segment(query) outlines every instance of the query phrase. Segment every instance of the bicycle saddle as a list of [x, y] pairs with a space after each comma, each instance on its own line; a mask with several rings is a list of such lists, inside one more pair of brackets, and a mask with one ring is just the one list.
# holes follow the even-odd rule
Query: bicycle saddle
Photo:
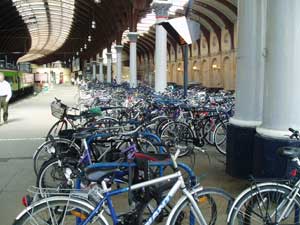
[[86, 169], [85, 168], [85, 173], [86, 179], [92, 182], [100, 182], [105, 178], [109, 177], [115, 174], [115, 172], [120, 171], [117, 169], [95, 168], [91, 167]]
[[79, 120], [81, 118], [80, 115], [75, 115], [67, 114], [66, 117], [71, 120], [74, 121]]
[[170, 155], [168, 154], [163, 153], [161, 154], [151, 153], [147, 153], [137, 152], [136, 154], [135, 152], [135, 157], [139, 159], [146, 159], [150, 161], [162, 161], [170, 159]]
[[300, 157], [300, 147], [296, 147], [286, 146], [284, 147], [280, 147], [277, 152], [280, 156], [284, 156], [293, 159], [291, 158], [296, 158]]

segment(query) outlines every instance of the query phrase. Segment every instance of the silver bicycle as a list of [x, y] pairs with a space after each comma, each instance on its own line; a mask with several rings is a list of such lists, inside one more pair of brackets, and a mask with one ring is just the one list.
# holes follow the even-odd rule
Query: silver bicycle
[[[133, 185], [132, 186], [113, 190], [108, 186], [108, 179], [116, 170], [97, 171], [93, 170], [90, 173], [88, 170], [86, 176], [95, 179], [99, 179], [97, 188], [93, 188], [92, 195], [95, 201], [91, 201], [89, 196], [85, 197], [76, 191], [72, 191], [67, 194], [53, 195], [35, 202], [20, 213], [15, 220], [14, 225], [42, 225], [46, 224], [57, 225], [67, 225], [71, 224], [75, 225], [99, 224], [103, 225], [140, 224], [150, 225], [151, 224], [158, 224], [158, 217], [166, 207], [173, 201], [176, 201], [166, 220], [159, 223], [168, 225], [189, 224], [199, 224], [203, 225], [214, 224], [219, 225], [226, 224], [226, 219], [233, 200], [231, 196], [222, 190], [214, 188], [204, 188], [199, 185], [190, 190], [186, 187], [181, 171], [178, 169], [176, 160], [181, 150], [177, 150], [175, 154], [170, 156], [173, 163], [174, 173]], [[148, 187], [152, 186], [156, 187], [160, 184], [171, 183], [172, 188], [164, 196], [155, 208], [152, 207], [145, 213], [140, 206], [135, 207], [136, 216], [133, 216], [134, 220], [128, 220], [128, 215], [133, 215], [132, 211], [128, 213], [117, 213], [117, 208], [125, 209], [119, 197], [116, 201], [112, 201], [112, 198], [131, 191], [144, 190]]]

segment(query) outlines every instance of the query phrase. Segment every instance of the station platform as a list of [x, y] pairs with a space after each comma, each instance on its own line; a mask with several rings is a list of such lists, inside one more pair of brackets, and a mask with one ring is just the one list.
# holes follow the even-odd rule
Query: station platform
[[[21, 203], [21, 198], [25, 195], [28, 188], [35, 185], [36, 179], [33, 169], [33, 164], [32, 157], [33, 153], [44, 140], [44, 137], [50, 128], [57, 120], [51, 115], [50, 108], [50, 104], [56, 97], [62, 99], [67, 105], [75, 105], [75, 96], [77, 93], [77, 88], [70, 85], [55, 86], [55, 88], [47, 93], [43, 93], [36, 96], [32, 96], [14, 103], [9, 107], [9, 117], [8, 124], [0, 124], [0, 210], [1, 224], [6, 225], [11, 224], [16, 216], [24, 207]], [[194, 169], [200, 180], [200, 183], [206, 187], [215, 187], [222, 188], [235, 196], [248, 186], [248, 182], [230, 177], [225, 172], [225, 157], [216, 151], [214, 147], [206, 147], [208, 154], [197, 152], [195, 155], [195, 164]], [[181, 159], [186, 163], [191, 164], [191, 156]]]

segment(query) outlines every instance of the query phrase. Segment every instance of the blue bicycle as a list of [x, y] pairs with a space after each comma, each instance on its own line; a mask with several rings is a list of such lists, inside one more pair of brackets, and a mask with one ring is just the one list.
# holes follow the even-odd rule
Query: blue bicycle
[[[17, 216], [14, 225], [50, 224], [53, 225], [85, 225], [89, 224], [108, 225], [143, 224], [148, 225], [156, 223], [163, 209], [173, 200], [176, 202], [169, 215], [166, 221], [161, 222], [166, 225], [191, 224], [205, 224], [226, 224], [227, 213], [231, 206], [233, 200], [231, 196], [219, 189], [210, 188], [206, 189], [198, 185], [189, 190], [185, 183], [181, 172], [178, 168], [176, 160], [181, 150], [177, 150], [176, 154], [170, 156], [174, 172], [168, 175], [135, 184], [129, 187], [114, 189], [110, 188], [111, 179], [118, 170], [86, 170], [87, 178], [92, 178], [91, 181], [97, 181], [97, 188], [93, 189], [86, 198], [78, 191], [71, 192], [66, 195], [56, 195], [45, 198], [30, 205]], [[172, 184], [170, 189], [154, 209], [148, 214], [143, 213], [142, 206], [136, 207], [126, 213], [118, 213], [118, 209], [126, 208], [120, 203], [120, 199], [113, 201], [113, 198], [122, 194], [131, 191], [145, 190], [149, 187], [157, 187], [161, 184]], [[91, 195], [98, 198], [95, 204], [89, 198]], [[179, 199], [174, 196], [177, 194], [181, 194]]]

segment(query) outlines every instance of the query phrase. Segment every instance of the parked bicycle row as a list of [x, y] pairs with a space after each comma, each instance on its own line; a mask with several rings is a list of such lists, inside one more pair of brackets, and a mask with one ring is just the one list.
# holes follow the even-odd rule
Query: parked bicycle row
[[[289, 168], [292, 175], [289, 180], [281, 183], [269, 182], [259, 183], [255, 182], [235, 199], [230, 194], [219, 188], [203, 187], [191, 167], [183, 162], [179, 158], [198, 151], [203, 151], [204, 144], [214, 144], [222, 154], [226, 154], [225, 148], [221, 148], [222, 141], [226, 141], [226, 128], [228, 121], [234, 110], [234, 98], [224, 93], [209, 94], [201, 90], [191, 89], [189, 97], [183, 100], [178, 93], [182, 90], [168, 90], [162, 95], [155, 94], [150, 88], [142, 87], [130, 91], [126, 86], [112, 87], [101, 84], [80, 88], [77, 98], [78, 106], [67, 107], [62, 100], [57, 99], [51, 103], [51, 112], [58, 120], [48, 133], [45, 141], [35, 152], [33, 158], [34, 170], [37, 176], [36, 187], [30, 189], [30, 194], [23, 197], [23, 203], [26, 207], [17, 217], [14, 224], [53, 224], [57, 225], [114, 224], [175, 224], [299, 224], [299, 193], [300, 181], [296, 180], [300, 153], [297, 148], [282, 148], [278, 153], [296, 163], [294, 168]], [[299, 138], [299, 132], [292, 130], [292, 138]], [[125, 201], [121, 194], [126, 193]]]

